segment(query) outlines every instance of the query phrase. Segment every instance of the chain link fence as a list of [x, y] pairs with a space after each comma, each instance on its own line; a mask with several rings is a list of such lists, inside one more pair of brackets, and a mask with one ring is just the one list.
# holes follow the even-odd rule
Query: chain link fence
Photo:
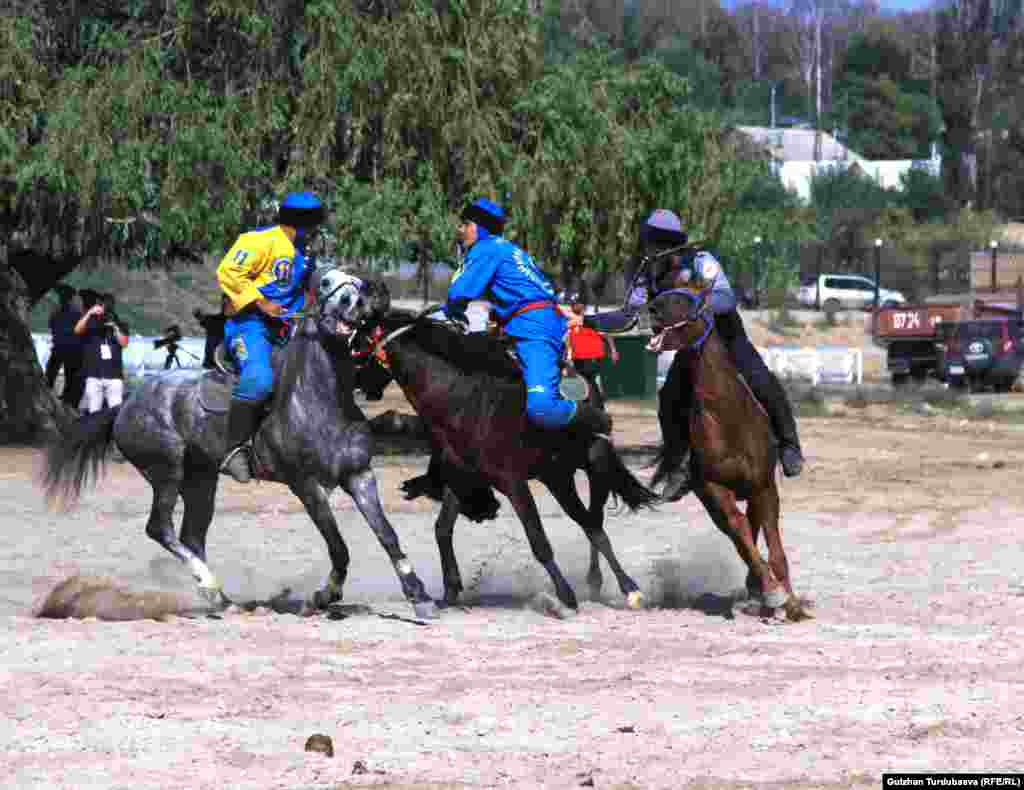
[[816, 283], [821, 275], [842, 274], [858, 274], [878, 283], [880, 289], [897, 291], [909, 302], [983, 299], [996, 302], [1016, 303], [1024, 280], [1024, 247], [1013, 245], [1001, 245], [979, 250], [969, 243], [944, 243], [910, 248], [883, 244], [876, 246], [848, 249], [839, 254], [824, 244], [810, 243], [802, 245], [800, 252], [800, 284]]

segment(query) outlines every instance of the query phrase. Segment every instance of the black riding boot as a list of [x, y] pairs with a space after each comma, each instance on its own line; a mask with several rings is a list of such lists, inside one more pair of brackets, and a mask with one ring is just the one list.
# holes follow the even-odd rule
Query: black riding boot
[[788, 399], [783, 391], [780, 396], [770, 402], [765, 402], [764, 405], [770, 416], [772, 424], [780, 443], [780, 460], [784, 473], [788, 477], [795, 477], [800, 475], [803, 468], [804, 460], [797, 431], [796, 422]]
[[250, 440], [257, 428], [264, 408], [264, 403], [260, 401], [253, 401], [237, 398], [232, 398], [228, 418], [227, 444], [228, 450], [219, 470], [229, 474], [239, 483], [248, 483], [252, 477]]
[[588, 402], [578, 402], [575, 416], [569, 424], [570, 428], [579, 428], [591, 434], [608, 436], [612, 433], [613, 427], [611, 418], [606, 411], [598, 408]]
[[657, 469], [651, 483], [652, 488], [665, 481], [659, 497], [666, 502], [676, 502], [692, 490], [692, 456], [689, 444], [688, 426], [689, 422], [688, 415], [682, 415], [681, 426], [673, 426], [677, 433], [669, 440], [669, 435], [663, 432], [664, 444]]
[[657, 469], [651, 481], [651, 487], [655, 488], [664, 481], [660, 496], [663, 501], [670, 502], [678, 501], [692, 489], [692, 477], [689, 426], [693, 399], [690, 372], [683, 355], [679, 354], [673, 361], [664, 384], [659, 392], [659, 402], [658, 415], [663, 444]]

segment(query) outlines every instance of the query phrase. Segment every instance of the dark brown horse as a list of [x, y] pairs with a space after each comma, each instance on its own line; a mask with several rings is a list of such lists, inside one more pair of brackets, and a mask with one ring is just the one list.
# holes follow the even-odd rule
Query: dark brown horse
[[[697, 295], [683, 288], [662, 292], [650, 305], [653, 328], [656, 333], [649, 347], [652, 351], [677, 351], [673, 366], [686, 366], [685, 375], [668, 376], [665, 387], [692, 386], [692, 398], [666, 398], [667, 402], [690, 402], [689, 414], [661, 415], [663, 426], [675, 419], [689, 421], [689, 439], [693, 468], [693, 490], [719, 529], [731, 539], [748, 568], [746, 586], [750, 597], [761, 601], [763, 615], [783, 606], [789, 620], [798, 621], [809, 617], [793, 591], [779, 524], [780, 501], [776, 478], [777, 444], [767, 414], [742, 378], [715, 329], [713, 314], [707, 301], [709, 290]], [[757, 547], [758, 535], [763, 528], [770, 558], [766, 562]], [[737, 503], [747, 501], [745, 514]], [[669, 470], [659, 469], [656, 478]]]
[[[454, 524], [460, 513], [480, 522], [494, 518], [498, 505], [491, 488], [507, 496], [524, 527], [533, 555], [549, 574], [561, 604], [575, 611], [578, 598], [556, 563], [528, 482], [536, 479], [546, 486], [566, 513], [582, 527], [591, 544], [591, 565], [586, 579], [595, 598], [603, 585], [598, 556], [605, 557], [630, 608], [640, 608], [644, 600], [638, 586], [620, 565], [604, 527], [604, 507], [611, 494], [617, 495], [631, 510], [651, 506], [657, 498], [634, 477], [606, 437], [583, 433], [571, 427], [563, 432], [530, 427], [525, 414], [525, 388], [520, 371], [499, 341], [484, 335], [464, 334], [441, 322], [396, 310], [383, 318], [372, 342], [378, 360], [383, 361], [428, 430], [433, 446], [439, 450], [440, 476], [443, 482], [442, 509], [435, 526], [444, 580], [444, 604], [454, 604], [464, 589], [453, 545]], [[578, 468], [586, 473], [590, 483], [590, 506], [584, 505], [577, 492], [573, 475]]]

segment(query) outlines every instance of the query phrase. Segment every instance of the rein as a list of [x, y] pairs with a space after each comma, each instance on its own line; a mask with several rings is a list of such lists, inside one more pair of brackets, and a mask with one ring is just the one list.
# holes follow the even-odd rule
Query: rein
[[372, 354], [385, 369], [389, 369], [390, 365], [387, 355], [384, 349], [386, 345], [414, 328], [416, 323], [412, 322], [385, 335], [382, 327], [378, 326], [371, 335], [369, 339], [369, 348], [365, 351], [355, 351], [351, 354], [356, 357], [367, 357]]
[[[648, 345], [648, 350], [659, 351], [661, 345], [660, 341], [654, 348], [655, 340], [665, 336], [669, 331], [683, 327], [698, 320], [703, 320], [705, 324], [704, 332], [685, 350], [690, 351], [698, 351], [704, 346], [714, 327], [714, 313], [705, 302], [693, 316], [689, 316], [673, 324], [662, 329], [659, 333]], [[657, 294], [656, 299], [666, 295], [677, 294], [684, 294], [692, 298], [692, 292], [686, 289], [668, 289]]]
[[662, 258], [682, 252], [688, 249], [692, 245], [684, 244], [642, 257], [637, 269], [632, 278], [629, 286], [626, 290], [626, 294], [622, 309], [624, 310], [628, 309], [630, 296], [636, 287], [642, 284], [640, 280], [647, 275], [651, 264]]
[[366, 351], [352, 351], [352, 357], [367, 357], [372, 354], [386, 370], [391, 367], [384, 349], [386, 345], [412, 329], [424, 318], [442, 309], [443, 305], [439, 304], [432, 304], [414, 316], [410, 323], [396, 329], [385, 336], [382, 326], [377, 326], [368, 339], [370, 345]]

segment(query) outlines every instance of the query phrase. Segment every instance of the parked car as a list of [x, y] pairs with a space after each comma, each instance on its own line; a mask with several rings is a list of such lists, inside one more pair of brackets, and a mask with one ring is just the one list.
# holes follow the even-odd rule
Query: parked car
[[[833, 274], [824, 274], [802, 281], [797, 297], [801, 306], [813, 308], [817, 305], [827, 312], [834, 312], [841, 309], [864, 309], [872, 307], [875, 301], [875, 283], [869, 278], [859, 275]], [[879, 305], [885, 307], [904, 304], [906, 300], [902, 293], [880, 287], [878, 297]]]
[[936, 326], [937, 376], [952, 387], [978, 389], [989, 385], [1002, 392], [1009, 391], [1021, 371], [1022, 327], [1020, 321], [1004, 318], [942, 323]]

